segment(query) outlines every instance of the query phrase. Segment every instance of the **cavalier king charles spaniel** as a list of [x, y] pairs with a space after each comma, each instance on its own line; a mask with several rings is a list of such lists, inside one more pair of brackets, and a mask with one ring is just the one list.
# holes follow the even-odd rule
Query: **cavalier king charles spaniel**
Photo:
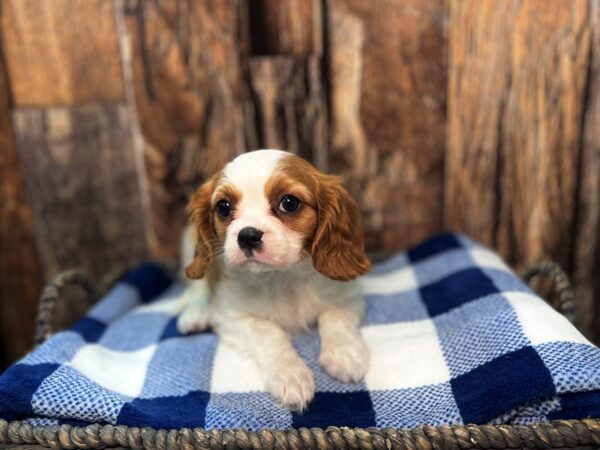
[[283, 405], [297, 411], [303, 410], [314, 396], [315, 386], [313, 373], [291, 344], [290, 335], [317, 324], [321, 345], [319, 362], [328, 374], [343, 382], [357, 382], [363, 378], [368, 368], [369, 353], [358, 329], [366, 306], [359, 285], [355, 279], [369, 270], [371, 265], [365, 253], [359, 206], [336, 177], [322, 173], [298, 156], [280, 150], [257, 150], [237, 157], [204, 183], [191, 198], [188, 208], [192, 224], [184, 233], [182, 257], [188, 282], [177, 325], [180, 332], [185, 334], [204, 330], [210, 325], [223, 341], [248, 355], [256, 362], [268, 391]]

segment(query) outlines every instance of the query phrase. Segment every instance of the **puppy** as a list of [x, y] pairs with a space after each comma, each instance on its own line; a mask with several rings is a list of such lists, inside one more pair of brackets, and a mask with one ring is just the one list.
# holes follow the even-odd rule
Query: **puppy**
[[336, 177], [321, 173], [300, 157], [278, 150], [259, 150], [240, 155], [203, 184], [191, 198], [188, 209], [192, 225], [185, 233], [183, 257], [187, 267], [185, 273], [191, 280], [185, 293], [185, 305], [178, 319], [178, 330], [184, 334], [205, 329], [209, 323], [224, 342], [250, 355], [257, 363], [268, 391], [283, 405], [298, 411], [303, 410], [314, 396], [315, 386], [313, 374], [291, 344], [290, 335], [317, 324], [321, 341], [320, 364], [329, 375], [344, 382], [355, 382], [364, 378], [370, 356], [358, 329], [366, 307], [358, 283], [353, 280], [370, 269], [371, 265], [365, 254], [360, 212], [357, 204]]

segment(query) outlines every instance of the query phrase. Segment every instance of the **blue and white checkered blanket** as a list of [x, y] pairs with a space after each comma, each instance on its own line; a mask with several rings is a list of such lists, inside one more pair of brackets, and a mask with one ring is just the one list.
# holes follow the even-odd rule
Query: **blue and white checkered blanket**
[[517, 279], [496, 254], [462, 236], [444, 234], [378, 265], [362, 280], [369, 308], [361, 331], [371, 351], [371, 366], [363, 383], [343, 384], [329, 377], [318, 365], [319, 340], [316, 332], [297, 336], [293, 343], [315, 373], [317, 393], [307, 412], [295, 414], [277, 405], [264, 388], [254, 363], [221, 344], [212, 332], [180, 337], [176, 330], [172, 307], [183, 289], [156, 266], [144, 264], [126, 276], [73, 329], [59, 333], [0, 376], [0, 418], [28, 420], [35, 424], [81, 423], [94, 422], [163, 428], [195, 427], [216, 428], [242, 427], [249, 429], [341, 425], [351, 426], [410, 427], [421, 424], [482, 423], [525, 423], [550, 419], [600, 416], [600, 350], [588, 342], [575, 328]]

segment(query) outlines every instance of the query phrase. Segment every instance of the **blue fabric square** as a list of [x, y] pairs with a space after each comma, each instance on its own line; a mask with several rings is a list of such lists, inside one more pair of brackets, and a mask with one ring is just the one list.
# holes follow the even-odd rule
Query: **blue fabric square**
[[597, 347], [587, 344], [567, 342], [555, 342], [538, 345], [535, 348], [550, 372], [558, 394], [573, 392], [579, 390], [600, 390], [600, 370], [596, 370], [595, 367], [600, 367], [600, 352]]
[[99, 344], [112, 350], [127, 351], [132, 351], [140, 349], [156, 343], [170, 320], [171, 316], [161, 313], [141, 312], [143, 313], [128, 314], [119, 319], [114, 322], [106, 333], [99, 339]]
[[554, 396], [556, 392], [550, 373], [537, 353], [532, 347], [526, 347], [511, 353], [508, 353], [485, 364], [469, 372], [451, 380], [452, 389], [464, 423], [485, 423], [500, 415], [513, 409], [522, 404]]
[[61, 425], [65, 424], [66, 425], [70, 425], [74, 427], [85, 427], [91, 424], [90, 423], [90, 422], [80, 420], [72, 419], [58, 419], [55, 424], [57, 425]]
[[548, 415], [560, 409], [560, 403], [559, 399], [555, 397], [532, 402], [518, 407], [490, 421], [493, 424], [529, 425], [536, 423], [548, 421]]
[[588, 418], [596, 418], [600, 417], [600, 392], [595, 392], [591, 393], [587, 392], [578, 392], [576, 393], [566, 394], [560, 398], [560, 410], [553, 412], [548, 415], [550, 420], [567, 419], [572, 419], [573, 417]]
[[523, 348], [529, 344], [529, 340], [524, 334], [517, 317], [507, 300], [500, 294], [493, 294], [486, 297], [470, 302], [434, 318], [434, 322], [448, 367], [453, 377], [466, 373], [504, 354]]
[[107, 293], [100, 302], [96, 303], [86, 316], [97, 320], [102, 323], [108, 324], [122, 316], [141, 303], [140, 295], [137, 289], [133, 286], [123, 282], [119, 282], [111, 289]]
[[84, 376], [72, 367], [63, 365], [46, 378], [33, 395], [31, 402], [35, 415], [65, 419], [73, 419], [91, 422], [105, 422], [114, 424], [121, 408], [128, 398], [125, 396], [106, 389]]
[[31, 403], [32, 397], [44, 380], [60, 367], [58, 364], [39, 364], [35, 365], [17, 364], [5, 371], [0, 379], [0, 417], [9, 421], [23, 419], [33, 414], [33, 409]]
[[514, 274], [506, 272], [502, 270], [489, 268], [481, 268], [482, 272], [489, 278], [493, 280], [494, 285], [500, 292], [521, 292], [533, 294], [533, 292], [521, 279], [517, 278]]
[[411, 262], [414, 263], [451, 249], [460, 248], [461, 244], [455, 235], [450, 233], [443, 233], [433, 237], [421, 244], [408, 251], [408, 256]]
[[205, 426], [205, 415], [206, 407], [210, 398], [210, 394], [203, 391], [195, 391], [182, 396], [176, 396], [160, 397], [149, 399], [144, 399], [138, 398], [124, 405], [118, 417], [118, 423], [124, 425], [144, 427], [163, 428], [174, 428], [172, 429], [203, 427]]
[[160, 341], [176, 337], [180, 337], [182, 336], [179, 332], [177, 328], [177, 322], [178, 318], [176, 317], [172, 317], [168, 322], [163, 331], [159, 339]]
[[243, 428], [250, 430], [260, 430], [265, 428], [278, 429], [286, 429], [292, 427], [292, 414], [288, 409], [278, 405], [271, 395], [265, 392], [256, 392], [252, 393], [224, 393], [212, 394], [206, 409], [205, 429]]
[[461, 417], [457, 406], [452, 394], [452, 389], [449, 383], [430, 385], [407, 389], [374, 391], [370, 393], [376, 417], [376, 427], [389, 427], [410, 428], [425, 424], [433, 425], [452, 424], [460, 423]]
[[414, 274], [418, 281], [419, 286], [424, 286], [439, 281], [439, 280], [462, 270], [468, 269], [473, 267], [473, 263], [469, 254], [465, 249], [461, 248], [447, 250], [443, 253], [421, 260], [414, 265]]
[[72, 331], [63, 331], [55, 335], [43, 343], [36, 352], [32, 352], [23, 359], [21, 363], [29, 365], [49, 363], [61, 364], [70, 361], [80, 348], [87, 343], [80, 334]]
[[317, 392], [313, 400], [309, 405], [307, 410], [301, 413], [292, 413], [294, 428], [305, 427], [318, 427], [325, 428], [329, 426], [366, 427], [376, 426], [375, 414], [369, 393], [365, 391], [359, 391], [355, 392], [338, 393], [324, 392]]
[[429, 312], [430, 316], [434, 317], [473, 300], [498, 292], [492, 281], [478, 269], [466, 269], [446, 277], [437, 282], [425, 286], [420, 289], [421, 296]]
[[163, 341], [159, 344], [149, 365], [144, 386], [139, 398], [149, 398], [173, 395], [184, 395], [192, 391], [209, 391], [211, 382], [212, 368], [218, 342], [217, 335], [207, 333], [198, 335], [192, 335], [179, 339], [171, 339]]
[[105, 331], [107, 326], [103, 323], [95, 319], [89, 317], [85, 317], [72, 326], [72, 330], [80, 334], [86, 342], [93, 343], [98, 341]]
[[138, 290], [142, 302], [147, 303], [154, 299], [166, 290], [171, 285], [173, 281], [161, 267], [151, 263], [146, 263], [138, 266], [123, 277], [122, 281], [134, 286]]
[[413, 321], [427, 319], [429, 316], [426, 308], [420, 297], [418, 291], [414, 290], [390, 294], [372, 294], [366, 296], [367, 308], [364, 320], [365, 325]]
[[29, 424], [33, 426], [53, 426], [61, 424], [61, 420], [57, 419], [39, 418], [29, 418], [24, 420], [24, 422]]

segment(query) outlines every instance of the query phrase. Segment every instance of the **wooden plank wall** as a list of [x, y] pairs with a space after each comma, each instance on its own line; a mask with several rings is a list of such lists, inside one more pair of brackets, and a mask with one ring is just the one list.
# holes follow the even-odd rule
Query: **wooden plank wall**
[[330, 169], [344, 176], [353, 193], [359, 198], [365, 216], [366, 242], [370, 248], [395, 249], [414, 243], [440, 230], [442, 223], [442, 205], [447, 59], [445, 2], [440, 0], [426, 2], [418, 0], [380, 0], [377, 4], [356, 0], [333, 0], [329, 11], [330, 23], [331, 86], [332, 120], [330, 158]]
[[556, 0], [550, 4], [541, 0], [491, 2], [474, 0], [450, 1], [448, 113], [444, 218], [448, 227], [463, 230], [499, 250], [510, 263], [518, 267], [542, 259], [553, 259], [574, 275], [583, 318], [583, 328], [590, 337], [600, 338], [598, 327], [600, 317], [593, 306], [600, 301], [598, 288], [598, 236], [600, 121], [599, 109], [600, 84], [598, 61], [600, 54], [599, 2], [584, 0]]
[[[1, 2], [0, 29], [10, 102], [0, 105], [12, 127], [6, 127], [2, 137], [15, 135], [20, 163], [16, 168], [15, 188], [21, 196], [25, 196], [24, 177], [30, 202], [23, 203], [22, 223], [7, 230], [4, 217], [2, 223], [4, 245], [0, 248], [7, 281], [2, 280], [2, 297], [0, 301], [0, 317], [10, 323], [2, 331], [7, 362], [22, 354], [31, 344], [36, 302], [42, 277], [47, 280], [65, 268], [80, 267], [93, 277], [146, 256], [145, 221], [142, 216], [141, 199], [135, 162], [129, 107], [126, 102], [114, 5], [104, 0], [61, 0], [49, 2], [34, 0], [10, 0]], [[35, 230], [35, 249], [15, 252], [16, 241], [21, 237], [29, 247], [33, 247], [32, 222]], [[0, 150], [4, 156], [9, 146]], [[14, 309], [21, 313], [18, 321]]]
[[31, 204], [25, 188], [23, 168], [18, 159], [16, 143], [10, 111], [11, 102], [9, 86], [5, 63], [3, 40], [0, 35], [0, 368], [22, 355], [30, 347], [34, 330], [35, 308], [42, 283], [41, 267], [36, 250]]
[[198, 183], [238, 153], [262, 147], [284, 147], [312, 161], [319, 168], [342, 175], [363, 208], [368, 248], [386, 253], [402, 249], [446, 227], [466, 232], [497, 249], [517, 267], [541, 258], [557, 259], [574, 277], [587, 335], [600, 340], [600, 314], [594, 313], [600, 300], [600, 217], [600, 0], [506, 0], [376, 0], [173, 0], [4, 0], [0, 5], [0, 265], [0, 344], [6, 365], [29, 346], [36, 298], [43, 280], [68, 267], [81, 266], [94, 277], [141, 258], [176, 258], [186, 199]]

